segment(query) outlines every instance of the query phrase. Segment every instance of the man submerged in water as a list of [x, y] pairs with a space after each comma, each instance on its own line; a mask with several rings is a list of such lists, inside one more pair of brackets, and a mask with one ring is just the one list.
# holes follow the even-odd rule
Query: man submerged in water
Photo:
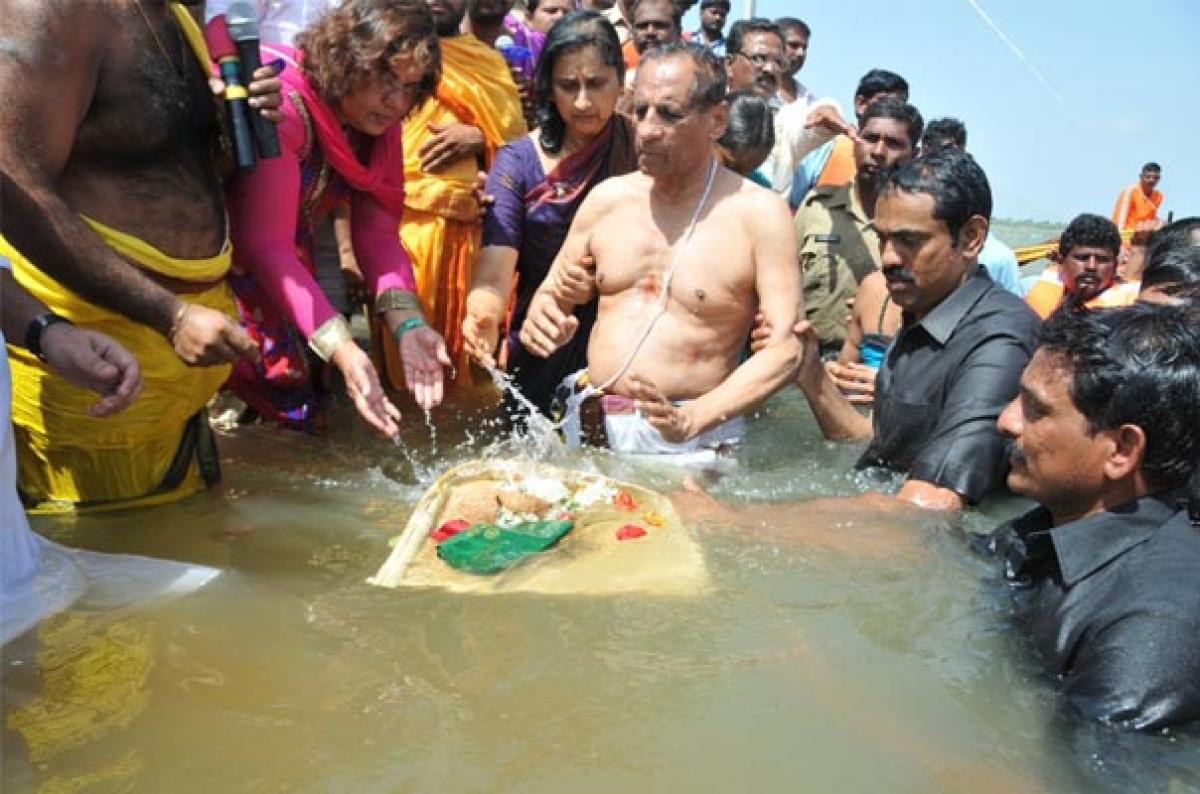
[[1139, 305], [1134, 307], [1057, 313], [1042, 331], [1041, 344], [1021, 379], [1020, 393], [1001, 414], [998, 427], [1013, 443], [1009, 488], [1038, 502], [1040, 506], [996, 530], [989, 544], [1001, 560], [1037, 654], [1061, 682], [1068, 701], [1081, 715], [1118, 727], [1152, 730], [1200, 720], [1200, 533], [1178, 498], [1200, 460], [1200, 342], [1194, 307]]
[[[639, 172], [603, 181], [585, 200], [548, 277], [533, 300], [520, 336], [525, 347], [545, 357], [571, 338], [578, 324], [571, 311], [599, 291], [598, 316], [590, 337], [581, 430], [596, 442], [605, 437], [613, 450], [638, 453], [705, 453], [739, 442], [743, 434], [742, 415], [787, 383], [799, 360], [799, 341], [790, 332], [800, 301], [795, 239], [786, 206], [781, 199], [717, 164], [713, 148], [727, 125], [726, 78], [717, 57], [695, 45], [672, 44], [648, 52], [639, 69], [634, 97]], [[766, 346], [739, 366], [738, 362], [757, 308], [774, 328]], [[565, 271], [585, 256], [595, 257], [595, 277], [580, 287]]]

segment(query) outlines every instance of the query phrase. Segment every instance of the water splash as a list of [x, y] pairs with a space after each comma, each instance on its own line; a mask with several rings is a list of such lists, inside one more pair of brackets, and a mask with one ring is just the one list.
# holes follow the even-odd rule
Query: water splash
[[[397, 467], [394, 463], [384, 468], [382, 473], [389, 478], [401, 482], [411, 482], [421, 486], [427, 486], [435, 480], [438, 473], [436, 466], [433, 462], [436, 458], [425, 461], [420, 460], [413, 450], [404, 441], [401, 435], [397, 434], [393, 439], [393, 444], [397, 447], [404, 462]], [[407, 463], [407, 471], [403, 467]]]
[[525, 442], [532, 442], [532, 449], [527, 447], [521, 451], [527, 454], [532, 452], [535, 459], [544, 459], [561, 458], [567, 449], [558, 432], [559, 426], [549, 420], [523, 393], [510, 376], [493, 366], [485, 366], [487, 372], [498, 389], [512, 396], [522, 415], [510, 417], [515, 420], [521, 417], [525, 428], [524, 433], [519, 434]]
[[438, 443], [437, 428], [432, 419], [432, 411], [428, 408], [424, 408], [424, 415], [425, 423], [430, 433], [430, 455], [435, 459], [438, 455]]

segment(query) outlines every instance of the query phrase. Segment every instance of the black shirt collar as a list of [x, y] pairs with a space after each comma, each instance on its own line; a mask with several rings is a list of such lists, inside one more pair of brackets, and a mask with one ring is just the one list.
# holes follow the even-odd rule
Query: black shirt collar
[[904, 314], [904, 326], [920, 326], [939, 344], [944, 346], [968, 312], [983, 296], [993, 284], [983, 265], [977, 265], [976, 270], [967, 280], [944, 299], [919, 321], [914, 323], [910, 314]]
[[1089, 517], [1057, 527], [1051, 527], [1051, 516], [1044, 507], [1038, 507], [1016, 520], [1013, 525], [1023, 542], [1017, 551], [1017, 559], [1012, 560], [1014, 572], [1044, 557], [1047, 541], [1052, 546], [1065, 587], [1071, 587], [1134, 547], [1148, 540], [1156, 529], [1166, 523], [1177, 510], [1169, 494], [1147, 496]]
[[1096, 515], [1055, 528], [1050, 532], [1065, 585], [1070, 586], [1086, 577], [1135, 546], [1144, 542], [1177, 511], [1172, 500], [1157, 496], [1148, 496]]

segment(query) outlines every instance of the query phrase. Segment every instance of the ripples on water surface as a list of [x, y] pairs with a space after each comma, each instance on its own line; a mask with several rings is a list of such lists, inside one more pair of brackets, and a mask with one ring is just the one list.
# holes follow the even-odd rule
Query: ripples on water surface
[[[207, 563], [226, 572], [198, 594], [133, 614], [61, 615], [6, 650], [3, 791], [291, 792], [296, 791], [564, 792], [780, 790], [1018, 791], [1189, 790], [1198, 783], [1199, 754], [1189, 740], [1117, 736], [1060, 719], [1052, 692], [1009, 633], [1006, 596], [989, 566], [966, 554], [958, 529], [886, 527], [853, 514], [805, 508], [813, 496], [854, 493], [871, 484], [849, 471], [856, 452], [821, 442], [795, 393], [776, 398], [752, 427], [749, 452], [713, 491], [728, 501], [771, 502], [758, 527], [702, 526], [699, 531], [717, 588], [696, 598], [484, 596], [388, 591], [365, 586], [423, 488], [452, 463], [477, 456], [494, 433], [479, 415], [447, 422], [454, 410], [440, 409], [436, 461], [419, 411], [408, 410], [403, 445], [375, 440], [340, 406], [324, 436], [310, 438], [261, 427], [243, 427], [222, 440], [226, 485], [219, 491], [159, 509], [72, 519], [37, 519], [37, 529], [66, 544]], [[849, 554], [780, 534], [776, 526], [806, 521], [863, 538], [860, 553]], [[602, 457], [575, 462], [660, 488], [678, 486], [676, 473], [615, 465]], [[1022, 506], [1010, 499], [966, 520], [978, 532]]]

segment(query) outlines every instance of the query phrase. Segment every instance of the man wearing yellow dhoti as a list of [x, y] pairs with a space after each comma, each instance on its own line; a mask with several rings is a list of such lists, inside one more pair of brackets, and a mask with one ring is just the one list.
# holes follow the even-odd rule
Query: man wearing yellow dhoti
[[[405, 153], [405, 211], [400, 234], [412, 260], [424, 316], [445, 339], [461, 383], [467, 372], [467, 357], [463, 349], [461, 327], [481, 235], [480, 208], [473, 189], [479, 168], [488, 168], [498, 147], [526, 133], [518, 91], [503, 57], [471, 34], [459, 33], [468, 3], [493, 3], [497, 0], [426, 0], [438, 30], [442, 61], [442, 78], [435, 95], [405, 120], [403, 142]], [[398, 386], [400, 369], [389, 355], [389, 378]]]
[[[233, 319], [233, 305], [223, 279], [230, 260], [222, 188], [213, 153], [217, 121], [202, 36], [186, 7], [161, 0], [64, 0], [55, 4], [0, 0], [5, 40], [0, 59], [0, 168], [8, 177], [0, 180], [0, 254], [12, 259], [17, 281], [51, 309], [28, 326], [27, 348], [9, 347], [14, 386], [12, 407], [18, 453], [18, 485], [27, 504], [106, 506], [165, 501], [194, 491], [215, 476], [215, 455], [203, 408], [229, 373], [227, 363], [253, 350], [253, 344]], [[48, 370], [38, 354], [41, 330], [63, 320], [110, 335], [137, 357], [146, 383], [142, 399], [119, 417], [102, 421], [88, 413], [93, 397]], [[279, 81], [272, 81], [270, 105], [278, 102]]]

